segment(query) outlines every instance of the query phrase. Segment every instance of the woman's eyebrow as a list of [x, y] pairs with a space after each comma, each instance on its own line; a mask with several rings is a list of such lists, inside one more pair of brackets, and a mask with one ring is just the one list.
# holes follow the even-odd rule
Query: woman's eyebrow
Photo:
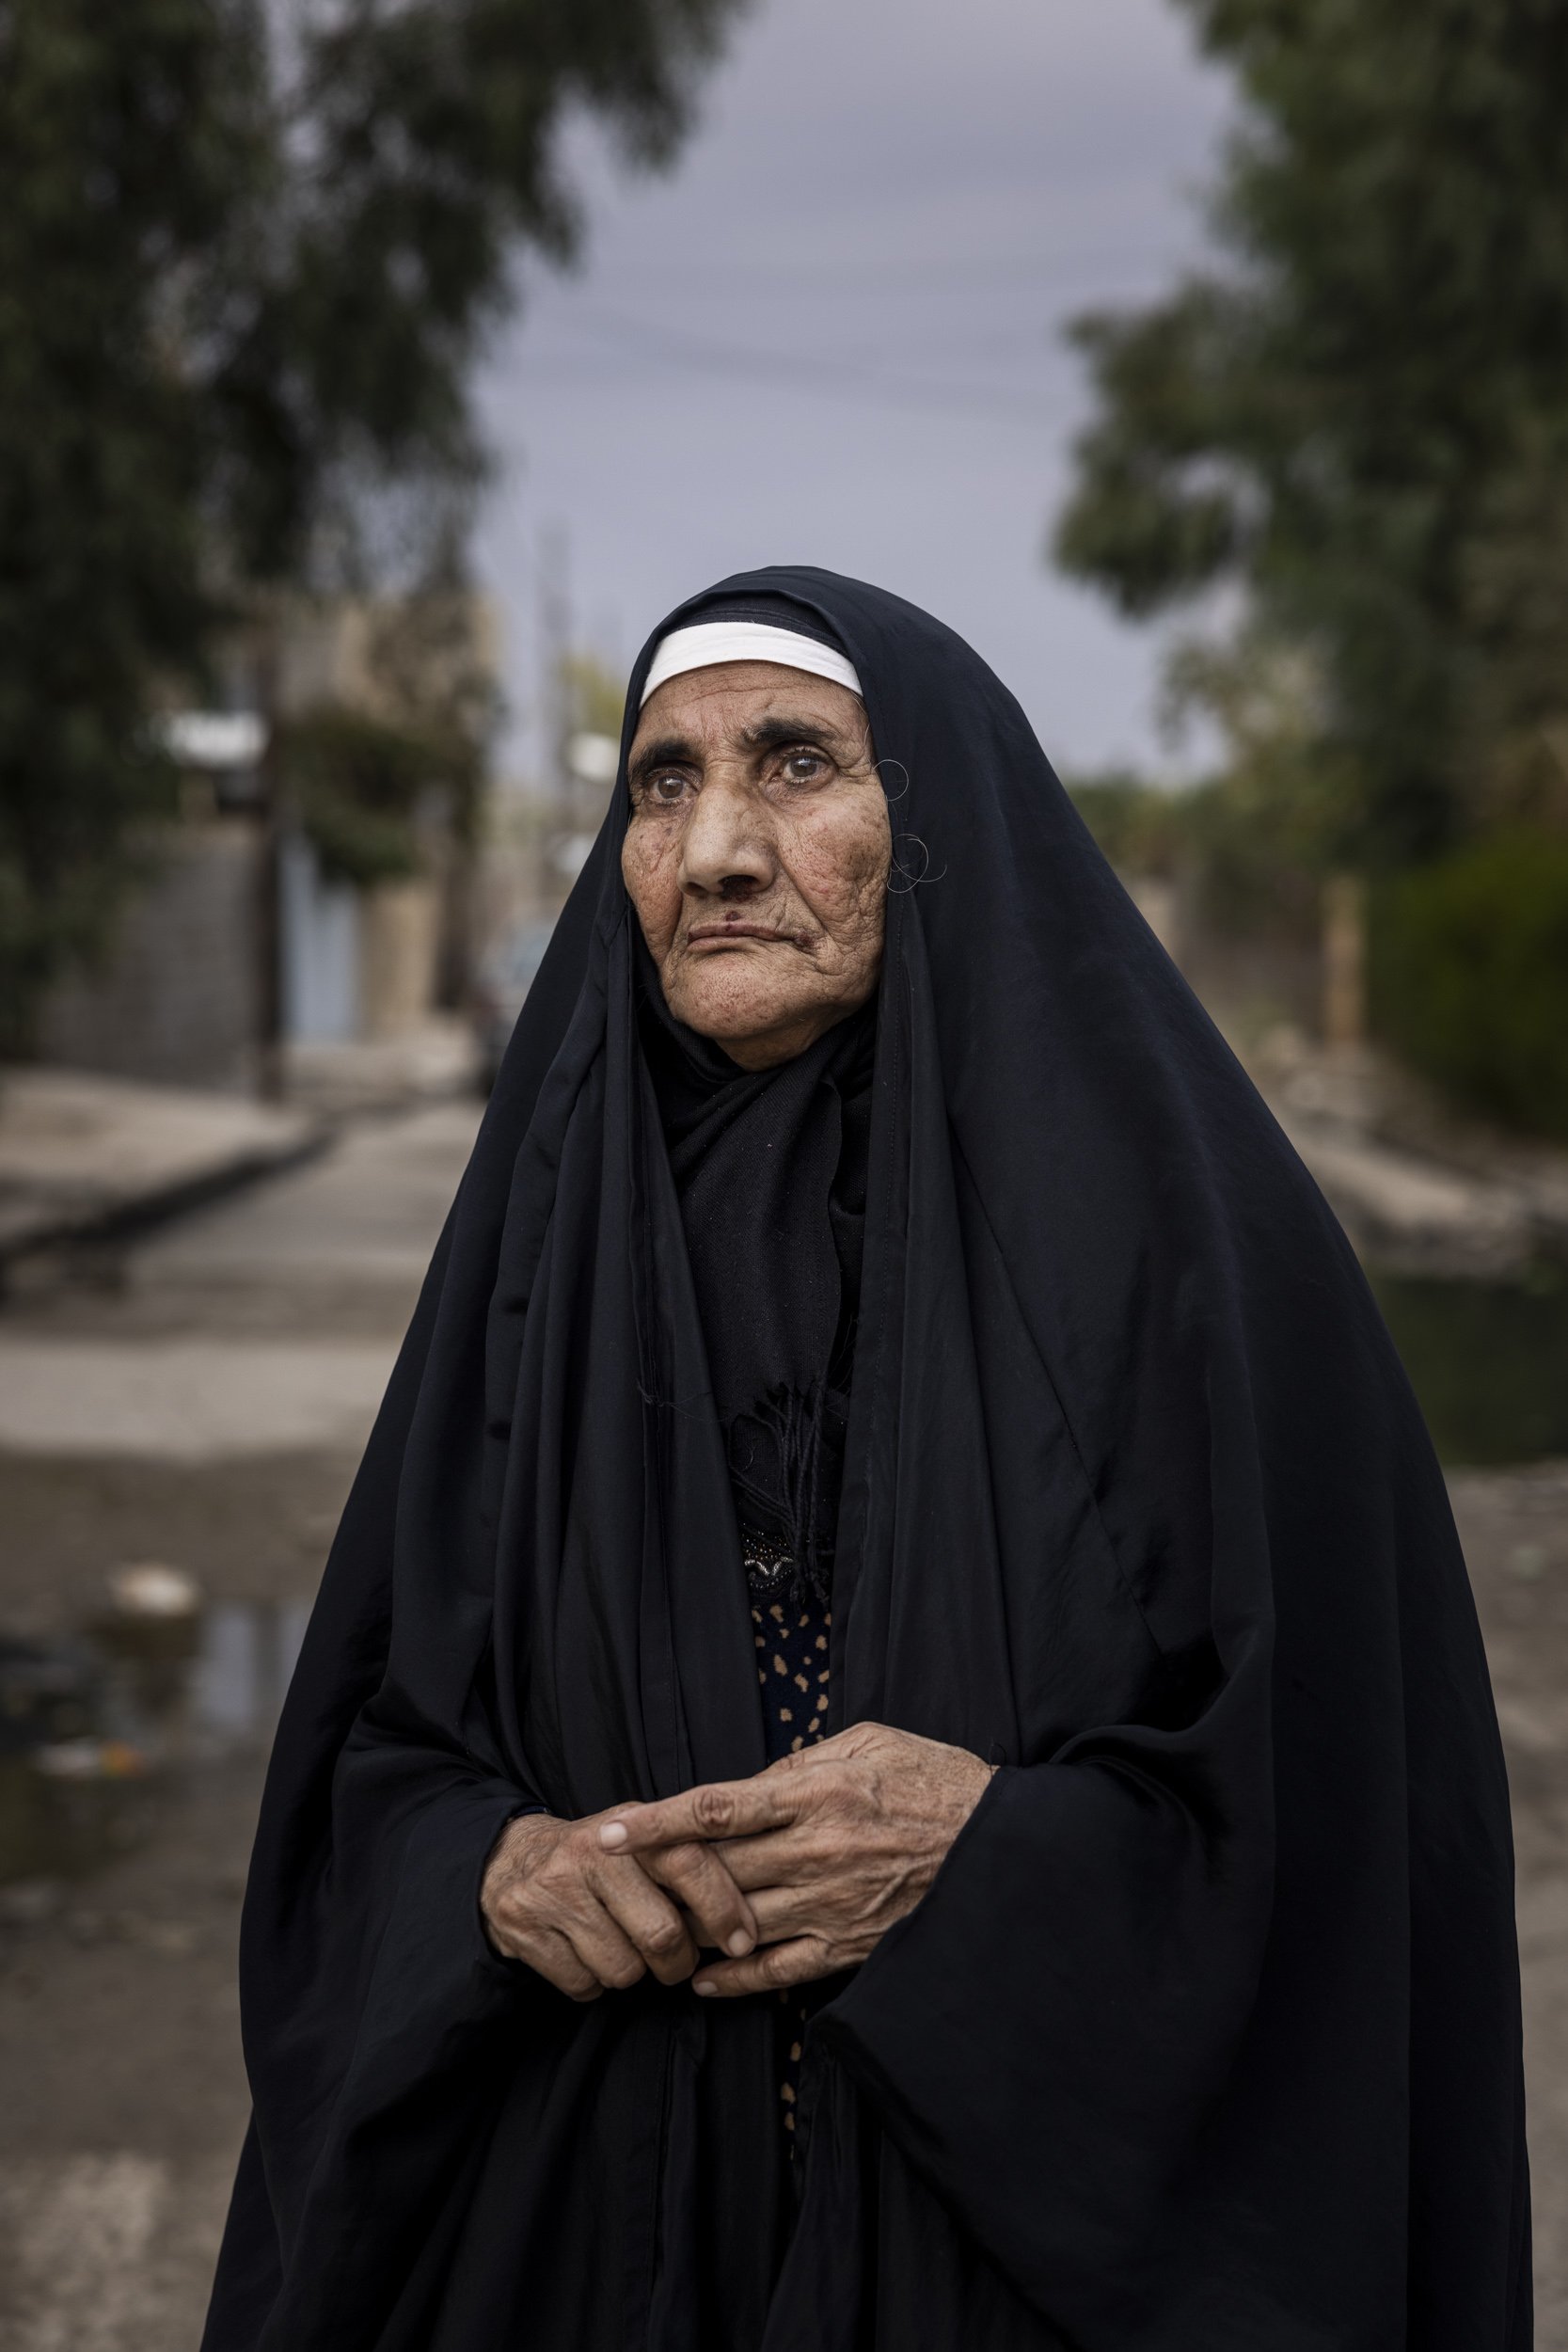
[[665, 765], [695, 765], [698, 759], [697, 748], [688, 739], [672, 736], [657, 739], [633, 754], [629, 765], [630, 775], [635, 780], [657, 767]]
[[837, 728], [826, 721], [776, 716], [762, 720], [742, 731], [739, 739], [744, 748], [753, 752], [773, 750], [803, 742], [836, 751], [843, 750], [844, 738]]

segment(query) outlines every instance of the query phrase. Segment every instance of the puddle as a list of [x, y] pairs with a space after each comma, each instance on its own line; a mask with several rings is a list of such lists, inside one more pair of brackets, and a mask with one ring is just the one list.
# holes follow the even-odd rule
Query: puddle
[[212, 1603], [195, 1615], [142, 1620], [106, 1616], [90, 1629], [89, 1637], [103, 1663], [104, 1690], [102, 1722], [106, 1736], [138, 1746], [154, 1762], [196, 1761], [230, 1751], [262, 1746], [271, 1737], [303, 1638], [309, 1609], [303, 1603], [266, 1604]]
[[232, 1603], [213, 1605], [204, 1614], [201, 1641], [189, 1674], [189, 1706], [194, 1734], [218, 1745], [260, 1745], [271, 1738], [303, 1641], [309, 1613], [309, 1603], [293, 1602], [265, 1607]]
[[1422, 1406], [1440, 1456], [1447, 1465], [1484, 1468], [1568, 1455], [1568, 1265], [1540, 1262], [1509, 1281], [1442, 1279], [1369, 1269], [1371, 1283]]
[[309, 1604], [219, 1602], [158, 1616], [107, 1612], [70, 1640], [32, 1641], [0, 1635], [0, 1884], [15, 1889], [84, 1874], [137, 1841], [147, 1826], [151, 1799], [170, 1776], [229, 1755], [263, 1752], [271, 1738], [309, 1619]]

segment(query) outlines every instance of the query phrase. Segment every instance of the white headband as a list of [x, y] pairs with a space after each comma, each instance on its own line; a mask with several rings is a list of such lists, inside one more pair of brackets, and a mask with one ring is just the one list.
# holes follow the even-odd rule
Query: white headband
[[699, 624], [671, 632], [657, 644], [640, 699], [644, 704], [657, 688], [673, 676], [700, 668], [739, 660], [768, 661], [833, 680], [860, 696], [862, 691], [857, 673], [846, 657], [831, 646], [788, 629], [765, 624], [738, 620]]

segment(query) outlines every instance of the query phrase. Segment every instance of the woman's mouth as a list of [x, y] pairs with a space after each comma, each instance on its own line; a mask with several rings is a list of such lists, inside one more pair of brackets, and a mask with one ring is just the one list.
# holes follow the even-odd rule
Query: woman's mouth
[[687, 948], [692, 952], [711, 952], [721, 950], [732, 944], [752, 940], [803, 948], [807, 945], [805, 934], [762, 923], [738, 919], [731, 921], [704, 923], [694, 927], [687, 935]]

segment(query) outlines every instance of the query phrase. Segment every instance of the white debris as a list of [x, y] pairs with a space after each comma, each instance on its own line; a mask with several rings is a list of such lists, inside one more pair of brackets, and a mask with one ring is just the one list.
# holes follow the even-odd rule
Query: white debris
[[116, 1612], [124, 1616], [142, 1618], [170, 1619], [193, 1616], [200, 1611], [202, 1597], [197, 1580], [182, 1569], [158, 1563], [129, 1564], [115, 1570], [108, 1579], [109, 1594]]

